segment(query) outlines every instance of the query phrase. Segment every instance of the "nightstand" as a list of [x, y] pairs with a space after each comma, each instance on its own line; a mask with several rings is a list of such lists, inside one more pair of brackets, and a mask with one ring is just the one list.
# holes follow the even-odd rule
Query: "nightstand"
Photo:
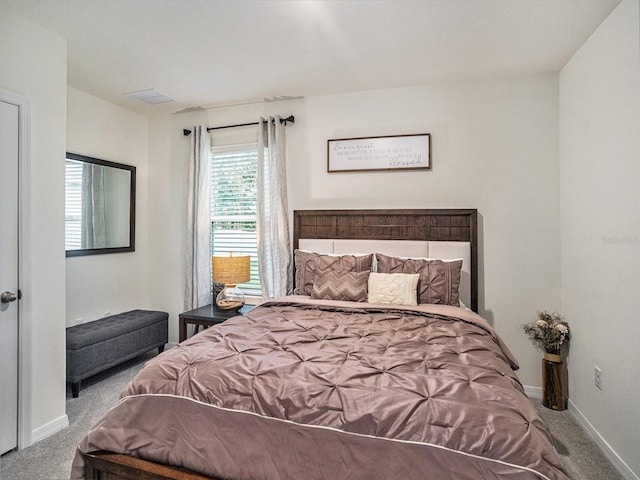
[[184, 341], [187, 337], [187, 324], [195, 325], [196, 327], [201, 326], [208, 327], [212, 325], [218, 324], [223, 322], [230, 318], [247, 313], [255, 306], [251, 305], [246, 305], [239, 310], [223, 310], [219, 309], [212, 304], [179, 314], [179, 342]]

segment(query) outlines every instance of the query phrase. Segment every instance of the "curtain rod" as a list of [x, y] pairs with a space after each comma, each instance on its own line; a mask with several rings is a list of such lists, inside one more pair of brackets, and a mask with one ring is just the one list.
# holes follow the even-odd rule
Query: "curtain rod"
[[[208, 127], [207, 132], [214, 130], [230, 128], [249, 126], [253, 125], [257, 125], [261, 122], [253, 122], [249, 123], [239, 124], [214, 127]], [[280, 119], [280, 123], [286, 126], [288, 122], [294, 124], [295, 122], [295, 116], [291, 115], [286, 118]], [[191, 130], [183, 129], [183, 135], [188, 137], [191, 133]]]

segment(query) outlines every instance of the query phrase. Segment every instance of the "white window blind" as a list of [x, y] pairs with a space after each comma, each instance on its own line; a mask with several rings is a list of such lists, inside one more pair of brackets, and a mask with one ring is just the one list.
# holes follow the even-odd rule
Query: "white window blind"
[[82, 185], [83, 163], [71, 160], [66, 160], [65, 167], [65, 250], [81, 249], [81, 226], [82, 204]]
[[257, 144], [253, 144], [222, 147], [213, 147], [211, 157], [211, 181], [212, 255], [228, 255], [230, 251], [235, 255], [251, 255], [251, 281], [245, 284], [238, 285], [246, 294], [261, 295], [261, 288], [258, 268], [257, 239]]

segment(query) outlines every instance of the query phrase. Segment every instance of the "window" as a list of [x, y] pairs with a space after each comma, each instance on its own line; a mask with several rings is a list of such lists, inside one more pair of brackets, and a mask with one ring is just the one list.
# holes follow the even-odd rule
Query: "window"
[[211, 157], [211, 196], [212, 242], [211, 249], [212, 255], [228, 255], [230, 251], [235, 255], [251, 255], [251, 282], [239, 285], [245, 294], [254, 295], [262, 295], [258, 267], [257, 242], [257, 143], [242, 145], [235, 145], [223, 147], [213, 147]]
[[67, 159], [65, 166], [65, 250], [73, 250], [82, 248], [81, 243], [82, 194], [82, 186], [83, 164], [77, 161]]

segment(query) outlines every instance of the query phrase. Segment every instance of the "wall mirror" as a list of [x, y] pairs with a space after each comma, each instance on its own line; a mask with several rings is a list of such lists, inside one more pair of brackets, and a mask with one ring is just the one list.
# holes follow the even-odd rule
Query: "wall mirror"
[[136, 167], [67, 152], [65, 166], [65, 248], [67, 257], [76, 256], [126, 252], [135, 251], [135, 201]]

